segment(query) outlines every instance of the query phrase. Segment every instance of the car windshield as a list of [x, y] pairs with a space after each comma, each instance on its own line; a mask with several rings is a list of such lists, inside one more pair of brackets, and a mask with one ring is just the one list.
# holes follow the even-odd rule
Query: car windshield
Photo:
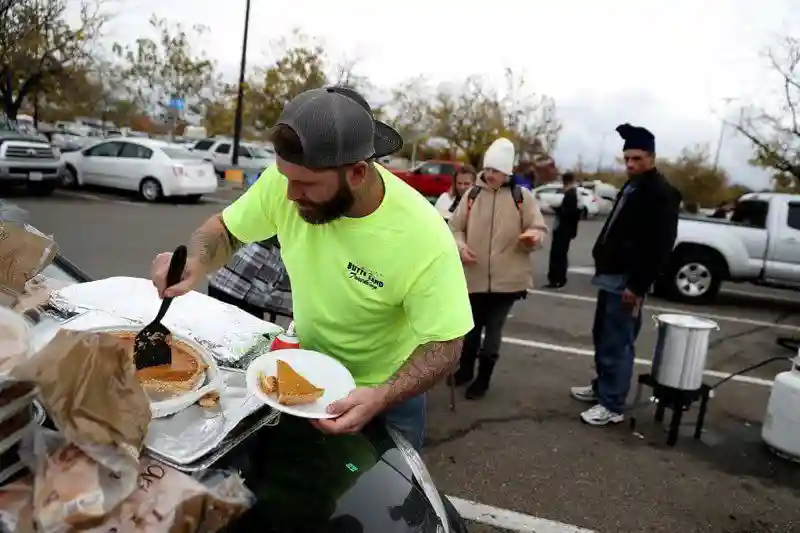
[[175, 146], [177, 147], [166, 147], [161, 149], [166, 155], [172, 159], [187, 160], [202, 160], [204, 155], [193, 152], [188, 149]]
[[274, 152], [264, 148], [257, 146], [250, 145], [246, 146], [252, 154], [254, 158], [266, 159], [274, 157]]
[[18, 132], [18, 130], [15, 126], [14, 122], [10, 120], [4, 115], [0, 114], [0, 131], [11, 132]]

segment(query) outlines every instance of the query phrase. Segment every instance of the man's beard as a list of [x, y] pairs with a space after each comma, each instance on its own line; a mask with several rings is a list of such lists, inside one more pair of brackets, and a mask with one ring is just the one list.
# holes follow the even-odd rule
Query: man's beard
[[352, 208], [355, 202], [355, 198], [347, 183], [345, 174], [340, 173], [339, 178], [339, 187], [333, 197], [329, 200], [325, 202], [311, 202], [297, 203], [298, 212], [303, 220], [311, 224], [319, 225], [328, 223], [336, 220], [346, 215]]

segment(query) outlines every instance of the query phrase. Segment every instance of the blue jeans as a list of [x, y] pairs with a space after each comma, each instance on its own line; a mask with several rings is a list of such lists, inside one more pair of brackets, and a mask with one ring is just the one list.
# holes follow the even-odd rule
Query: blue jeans
[[631, 384], [635, 355], [635, 343], [641, 327], [641, 309], [635, 317], [630, 307], [623, 302], [620, 294], [600, 289], [598, 296], [593, 327], [593, 336], [597, 377], [592, 384], [600, 404], [615, 413], [623, 413]]
[[412, 398], [385, 411], [382, 415], [385, 423], [403, 435], [418, 452], [421, 452], [424, 444], [426, 419], [426, 398], [425, 393]]

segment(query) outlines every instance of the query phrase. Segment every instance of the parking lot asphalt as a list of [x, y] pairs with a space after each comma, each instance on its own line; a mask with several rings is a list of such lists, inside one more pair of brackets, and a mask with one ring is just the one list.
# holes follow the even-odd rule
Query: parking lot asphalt
[[[750, 373], [753, 382], [731, 381], [720, 387], [711, 402], [702, 439], [696, 442], [690, 437], [696, 406], [685, 417], [685, 433], [674, 448], [664, 446], [665, 431], [654, 422], [651, 407], [635, 412], [640, 425], [634, 433], [626, 423], [609, 429], [583, 426], [577, 417], [583, 406], [569, 398], [568, 387], [588, 383], [592, 376], [591, 326], [595, 294], [590, 282], [591, 249], [601, 221], [583, 221], [570, 255], [572, 270], [567, 288], [554, 292], [541, 289], [546, 274], [547, 248], [532, 255], [537, 288], [515, 306], [505, 332], [506, 341], [489, 396], [479, 402], [466, 401], [459, 390], [454, 413], [450, 408], [448, 389], [443, 384], [429, 394], [429, 432], [425, 458], [439, 486], [449, 495], [524, 514], [520, 520], [496, 519], [485, 513], [470, 531], [508, 530], [559, 533], [578, 531], [568, 524], [599, 532], [645, 532], [784, 533], [800, 531], [800, 466], [772, 455], [759, 438], [772, 378], [788, 366], [777, 362]], [[95, 277], [126, 275], [147, 277], [153, 255], [180, 245], [203, 219], [222, 208], [236, 193], [229, 190], [197, 205], [146, 204], [100, 191], [57, 193], [51, 198], [11, 198], [31, 214], [32, 222], [45, 232], [53, 233], [63, 252]], [[695, 307], [649, 298], [637, 350], [637, 373], [646, 372], [656, 337], [651, 316], [674, 310], [711, 317], [719, 326], [710, 343], [707, 383], [772, 355], [790, 355], [774, 343], [777, 335], [800, 335], [800, 305], [796, 293], [732, 285], [711, 306]]]

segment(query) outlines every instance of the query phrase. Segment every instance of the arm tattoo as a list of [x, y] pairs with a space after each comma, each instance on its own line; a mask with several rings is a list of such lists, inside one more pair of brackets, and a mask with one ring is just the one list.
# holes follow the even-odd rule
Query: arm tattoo
[[428, 390], [445, 377], [450, 374], [458, 361], [461, 352], [462, 338], [447, 341], [431, 342], [419, 346], [397, 372], [387, 381], [386, 386], [388, 387], [387, 404], [391, 406], [409, 399]]
[[227, 229], [218, 215], [211, 218], [193, 233], [190, 238], [188, 248], [189, 256], [198, 259], [200, 263], [209, 272], [213, 272], [225, 265], [236, 251], [242, 244]]

